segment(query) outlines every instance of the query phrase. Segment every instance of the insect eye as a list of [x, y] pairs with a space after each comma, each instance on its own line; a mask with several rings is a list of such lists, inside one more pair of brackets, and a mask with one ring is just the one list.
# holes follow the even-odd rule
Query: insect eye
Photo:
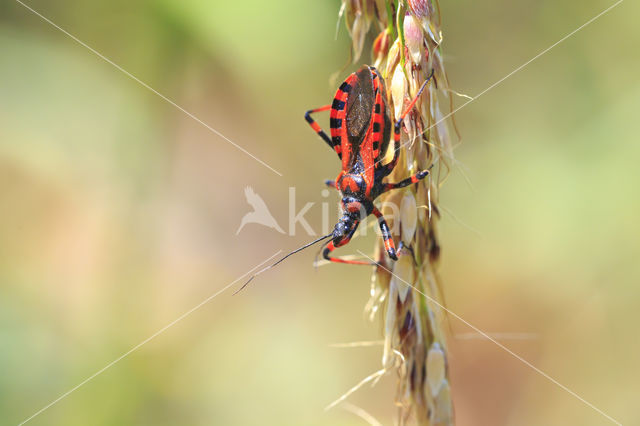
[[346, 205], [346, 207], [347, 211], [351, 213], [355, 213], [360, 211], [361, 207], [361, 203], [357, 202], [351, 202]]

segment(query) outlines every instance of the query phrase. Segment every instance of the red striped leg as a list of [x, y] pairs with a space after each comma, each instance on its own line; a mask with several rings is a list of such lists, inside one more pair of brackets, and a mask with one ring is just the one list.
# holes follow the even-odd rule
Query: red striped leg
[[311, 116], [312, 112], [313, 113], [330, 110], [332, 105], [326, 105], [319, 108], [308, 110], [305, 114], [305, 119], [316, 133], [327, 143], [332, 150], [335, 150], [334, 144], [331, 138], [326, 134], [315, 120]]
[[[345, 259], [341, 258], [335, 257], [330, 256], [330, 253], [336, 248], [332, 240], [323, 251], [323, 255], [324, 259], [332, 262], [339, 263], [357, 265], [361, 265], [374, 266], [378, 264], [366, 261]], [[342, 246], [348, 243], [351, 239], [346, 239], [339, 245]]]
[[381, 192], [385, 192], [393, 189], [402, 188], [412, 184], [416, 183], [420, 180], [424, 179], [429, 173], [429, 170], [423, 170], [408, 178], [401, 181], [397, 183], [388, 183], [384, 184], [383, 191]]
[[397, 260], [395, 245], [389, 228], [387, 223], [382, 214], [375, 206], [372, 213], [377, 217], [381, 231], [384, 242], [385, 248], [390, 258], [394, 260]]

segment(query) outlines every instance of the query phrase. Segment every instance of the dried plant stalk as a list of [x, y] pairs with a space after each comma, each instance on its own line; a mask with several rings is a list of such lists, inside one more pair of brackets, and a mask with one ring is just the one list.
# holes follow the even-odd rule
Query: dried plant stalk
[[[403, 191], [390, 192], [381, 197], [382, 210], [394, 231], [396, 246], [402, 243], [398, 261], [390, 262], [379, 238], [375, 252], [376, 260], [384, 266], [375, 270], [372, 279], [371, 298], [366, 308], [372, 319], [380, 312], [384, 318], [384, 339], [383, 366], [387, 371], [396, 370], [399, 378], [396, 402], [399, 409], [397, 424], [414, 422], [420, 425], [453, 425], [453, 413], [449, 380], [445, 334], [445, 313], [433, 300], [443, 304], [437, 268], [440, 249], [436, 229], [439, 217], [438, 202], [439, 189], [453, 159], [449, 129], [443, 118], [441, 103], [447, 102], [447, 109], [451, 110], [450, 92], [441, 54], [442, 35], [439, 26], [439, 9], [429, 0], [343, 0], [341, 10], [352, 38], [355, 61], [360, 57], [367, 32], [374, 30], [379, 32], [373, 44], [373, 65], [381, 71], [388, 88], [388, 103], [397, 119], [432, 71], [435, 77], [412, 112], [405, 119], [402, 132], [400, 160], [388, 180], [397, 181], [434, 165], [430, 179], [425, 179]], [[399, 211], [393, 211], [392, 206], [400, 206]], [[388, 159], [393, 155], [390, 148]]]

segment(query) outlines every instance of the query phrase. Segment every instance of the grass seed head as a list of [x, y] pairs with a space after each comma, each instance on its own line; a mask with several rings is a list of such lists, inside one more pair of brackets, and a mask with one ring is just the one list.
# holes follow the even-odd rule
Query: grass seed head
[[[440, 251], [437, 235], [439, 189], [453, 159], [450, 124], [442, 118], [452, 109], [449, 85], [442, 59], [442, 39], [438, 5], [430, 0], [342, 0], [346, 25], [351, 35], [354, 63], [360, 58], [368, 32], [376, 31], [372, 51], [373, 65], [380, 70], [388, 88], [388, 103], [396, 121], [433, 70], [434, 77], [413, 110], [407, 116], [403, 124], [399, 160], [388, 181], [398, 181], [413, 173], [433, 166], [430, 176], [403, 190], [393, 191], [381, 196], [382, 211], [387, 217], [396, 245], [402, 241], [403, 247], [396, 262], [389, 261], [382, 244], [378, 240], [375, 252], [376, 260], [385, 267], [377, 267], [372, 278], [370, 299], [366, 307], [372, 319], [379, 313], [383, 319], [384, 342], [382, 363], [385, 370], [396, 369], [399, 378], [395, 404], [399, 407], [398, 424], [414, 423], [421, 425], [453, 425], [453, 414], [448, 369], [444, 311], [431, 301], [443, 303], [437, 268]], [[392, 143], [384, 163], [392, 157]]]

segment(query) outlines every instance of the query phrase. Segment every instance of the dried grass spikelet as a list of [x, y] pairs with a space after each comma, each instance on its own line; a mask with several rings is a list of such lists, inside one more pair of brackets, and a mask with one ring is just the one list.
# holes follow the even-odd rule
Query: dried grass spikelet
[[[398, 181], [418, 171], [434, 165], [431, 176], [403, 190], [392, 191], [380, 197], [383, 212], [393, 230], [396, 246], [403, 245], [397, 262], [390, 261], [379, 238], [374, 256], [384, 267], [377, 268], [372, 277], [371, 298], [366, 308], [372, 320], [378, 313], [383, 317], [384, 333], [383, 368], [396, 370], [399, 378], [396, 400], [398, 408], [398, 424], [449, 425], [454, 424], [445, 336], [445, 313], [433, 300], [444, 305], [437, 270], [440, 250], [436, 231], [439, 218], [438, 199], [440, 185], [448, 173], [450, 163], [453, 159], [450, 130], [444, 118], [442, 103], [446, 104], [447, 113], [452, 109], [447, 78], [442, 59], [439, 8], [429, 0], [343, 0], [342, 10], [352, 38], [356, 61], [361, 54], [366, 32], [372, 28], [380, 28], [373, 45], [372, 64], [380, 70], [387, 83], [390, 109], [397, 119], [433, 69], [435, 78], [404, 122], [401, 138], [401, 151], [398, 163], [388, 181]], [[384, 206], [391, 204], [399, 207], [399, 215], [394, 216]]]

